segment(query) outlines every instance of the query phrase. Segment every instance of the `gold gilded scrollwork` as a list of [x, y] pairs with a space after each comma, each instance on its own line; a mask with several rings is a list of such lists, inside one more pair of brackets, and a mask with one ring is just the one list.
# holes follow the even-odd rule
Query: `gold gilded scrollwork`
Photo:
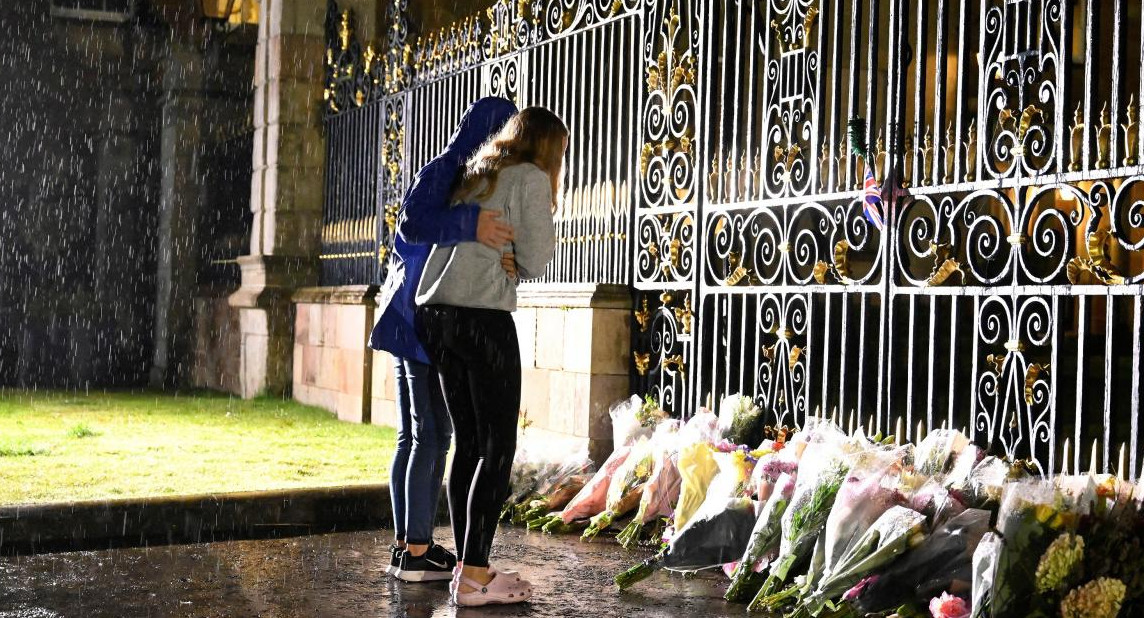
[[949, 244], [931, 241], [929, 250], [925, 254], [925, 255], [934, 257], [934, 267], [925, 283], [926, 286], [938, 286], [943, 284], [955, 273], [961, 274], [960, 265], [957, 260], [949, 257], [951, 248]]
[[674, 366], [674, 370], [681, 378], [686, 379], [684, 356], [678, 354], [667, 357], [665, 357], [662, 362], [662, 369], [670, 371]]
[[1026, 404], [1032, 406], [1035, 400], [1034, 391], [1036, 383], [1042, 373], [1047, 373], [1049, 369], [1049, 364], [1039, 364], [1035, 363], [1029, 365], [1026, 372], [1024, 384], [1024, 397]]
[[675, 316], [682, 328], [682, 334], [689, 334], [691, 331], [692, 318], [690, 294], [686, 294], [684, 298], [683, 306], [681, 307], [672, 309]]
[[1106, 285], [1120, 285], [1125, 282], [1125, 278], [1109, 260], [1106, 253], [1105, 246], [1110, 242], [1111, 236], [1107, 230], [1096, 230], [1087, 235], [1086, 242], [1088, 258], [1075, 257], [1069, 262], [1066, 268], [1066, 274], [1069, 281], [1075, 285], [1095, 282]]

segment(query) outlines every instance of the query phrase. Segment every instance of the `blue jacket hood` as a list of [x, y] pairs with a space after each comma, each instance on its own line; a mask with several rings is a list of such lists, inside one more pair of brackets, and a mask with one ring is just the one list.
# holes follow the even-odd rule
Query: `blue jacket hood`
[[489, 137], [501, 129], [510, 117], [517, 113], [517, 107], [512, 101], [499, 97], [485, 97], [476, 101], [466, 110], [442, 154], [456, 157], [462, 165]]

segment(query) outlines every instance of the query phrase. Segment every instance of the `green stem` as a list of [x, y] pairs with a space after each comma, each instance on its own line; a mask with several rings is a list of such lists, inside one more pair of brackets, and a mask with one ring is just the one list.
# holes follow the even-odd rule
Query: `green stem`
[[775, 612], [790, 599], [797, 596], [801, 588], [796, 585], [792, 585], [776, 593], [768, 595], [764, 594], [765, 588], [759, 592], [748, 606], [748, 611], [764, 611]]
[[755, 572], [751, 566], [741, 562], [733, 574], [731, 581], [724, 596], [727, 601], [734, 602], [745, 602], [754, 597], [762, 586], [765, 580], [764, 576], [760, 573]]
[[615, 576], [614, 580], [617, 586], [622, 590], [627, 589], [650, 576], [662, 567], [663, 554], [659, 553], [644, 561]]

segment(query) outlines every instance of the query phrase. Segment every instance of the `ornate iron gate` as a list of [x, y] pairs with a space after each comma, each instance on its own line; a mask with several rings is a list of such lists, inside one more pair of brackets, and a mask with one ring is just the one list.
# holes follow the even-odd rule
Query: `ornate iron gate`
[[[559, 0], [513, 3], [503, 0], [484, 14], [390, 52], [378, 82], [389, 95], [373, 99], [385, 108], [378, 201], [393, 209], [412, 171], [436, 151], [463, 108], [479, 94], [505, 94], [524, 104], [546, 104], [567, 119], [573, 134], [559, 228], [561, 252], [547, 282], [628, 282], [634, 290], [633, 386], [682, 414], [735, 391], [754, 395], [778, 423], [799, 423], [809, 414], [833, 414], [844, 424], [916, 436], [941, 425], [960, 428], [997, 451], [1052, 470], [1093, 466], [1139, 474], [1144, 198], [1136, 102], [1143, 97], [1141, 3], [1050, 0], [983, 0], [973, 4], [934, 0], [764, 0]], [[848, 146], [847, 125], [853, 116], [867, 119], [871, 169], [882, 192], [883, 230], [864, 217], [862, 188], [866, 165]], [[385, 247], [385, 211], [377, 215], [375, 247]]]

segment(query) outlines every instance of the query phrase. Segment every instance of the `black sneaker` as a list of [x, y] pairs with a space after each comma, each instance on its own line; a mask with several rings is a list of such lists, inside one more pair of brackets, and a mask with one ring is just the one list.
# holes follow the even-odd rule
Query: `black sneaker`
[[390, 575], [396, 575], [399, 569], [401, 556], [404, 551], [404, 549], [394, 543], [389, 549], [391, 554], [391, 559], [388, 566], [386, 568], [386, 573]]
[[457, 563], [456, 557], [450, 552], [439, 545], [431, 544], [426, 553], [420, 556], [413, 556], [407, 551], [401, 553], [399, 567], [394, 575], [403, 581], [412, 582], [451, 580], [453, 575], [453, 570]]

